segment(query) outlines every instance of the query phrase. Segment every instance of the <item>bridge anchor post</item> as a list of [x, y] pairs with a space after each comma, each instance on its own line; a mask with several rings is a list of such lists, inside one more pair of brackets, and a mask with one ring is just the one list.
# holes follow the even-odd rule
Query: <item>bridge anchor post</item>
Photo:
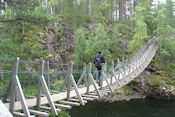
[[68, 77], [69, 79], [68, 84], [68, 88], [67, 97], [69, 100], [70, 96], [70, 89], [73, 84], [73, 86], [74, 88], [78, 98], [81, 104], [81, 105], [85, 105], [85, 104], [81, 95], [79, 91], [76, 83], [72, 74], [73, 68], [73, 63], [70, 63], [69, 66], [69, 70]]
[[118, 79], [114, 69], [114, 61], [112, 59], [111, 70], [111, 85], [112, 83], [112, 78], [114, 77], [119, 86], [120, 88], [121, 86], [119, 79]]
[[109, 82], [108, 81], [107, 77], [105, 73], [105, 69], [106, 65], [104, 62], [102, 65], [102, 69], [101, 74], [102, 76], [105, 80], [107, 84], [107, 85], [109, 88], [112, 94], [113, 90], [112, 87], [111, 87]]
[[86, 79], [86, 63], [84, 63], [83, 66], [83, 73], [81, 75], [79, 80], [78, 81], [77, 85], [79, 86], [83, 79], [85, 83], [85, 85], [87, 85], [85, 81]]
[[92, 66], [91, 62], [90, 64], [89, 62], [88, 71], [88, 82], [87, 93], [89, 93], [88, 89], [89, 91], [90, 81], [91, 81], [97, 93], [97, 94], [101, 100], [102, 97], [96, 85], [93, 77], [91, 72]]
[[48, 101], [51, 108], [52, 113], [56, 115], [58, 115], [57, 110], [56, 112], [56, 108], [54, 104], [52, 98], [51, 100], [51, 96], [47, 85], [45, 79], [43, 75], [44, 73], [44, 63], [46, 62], [42, 61], [40, 63], [40, 72], [38, 80], [38, 87], [37, 100], [36, 105], [37, 109], [40, 109], [41, 101], [41, 92], [42, 88], [43, 88]]
[[14, 112], [15, 98], [15, 94], [16, 92], [19, 93], [19, 94], [21, 105], [23, 109], [24, 113], [26, 117], [30, 117], [30, 113], [26, 103], [24, 95], [22, 90], [21, 85], [19, 81], [18, 74], [19, 58], [17, 57], [16, 59], [15, 57], [13, 69], [13, 74], [11, 80], [11, 84], [10, 95], [11, 93], [10, 98], [10, 104], [9, 109], [12, 114], [16, 113]]

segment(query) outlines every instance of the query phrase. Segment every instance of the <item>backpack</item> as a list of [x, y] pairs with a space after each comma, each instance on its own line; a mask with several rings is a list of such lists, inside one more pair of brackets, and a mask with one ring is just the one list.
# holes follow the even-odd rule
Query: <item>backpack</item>
[[100, 56], [99, 56], [95, 58], [95, 66], [96, 68], [101, 66], [101, 63]]

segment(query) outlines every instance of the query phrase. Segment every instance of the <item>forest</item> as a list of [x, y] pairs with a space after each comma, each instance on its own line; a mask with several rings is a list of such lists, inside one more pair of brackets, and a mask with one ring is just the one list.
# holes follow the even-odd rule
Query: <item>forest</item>
[[150, 39], [155, 36], [163, 34], [164, 38], [160, 41], [159, 57], [162, 61], [172, 61], [175, 59], [174, 52], [174, 12], [174, 2], [170, 0], [167, 0], [165, 4], [157, 1], [147, 0], [70, 0], [49, 0], [51, 1], [43, 0], [24, 0], [22, 3], [18, 0], [13, 1], [9, 0], [1, 0], [0, 31], [1, 34], [0, 39], [0, 54], [1, 58], [8, 58], [19, 57], [24, 60], [32, 60], [36, 61], [41, 59], [48, 60], [52, 62], [58, 62], [65, 63], [73, 60], [75, 63], [92, 62], [98, 50], [102, 50], [104, 55], [109, 62], [112, 59], [116, 60], [118, 58], [129, 57], [143, 46]]

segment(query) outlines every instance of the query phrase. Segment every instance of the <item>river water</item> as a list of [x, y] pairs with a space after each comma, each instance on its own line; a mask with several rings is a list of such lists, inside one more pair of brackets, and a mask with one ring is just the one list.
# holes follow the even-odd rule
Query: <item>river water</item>
[[157, 100], [149, 99], [145, 99], [143, 100], [139, 100], [123, 101], [112, 103], [104, 103], [90, 102], [85, 105], [87, 106], [73, 107], [73, 108], [70, 112], [71, 117], [175, 117], [175, 101], [169, 101]]

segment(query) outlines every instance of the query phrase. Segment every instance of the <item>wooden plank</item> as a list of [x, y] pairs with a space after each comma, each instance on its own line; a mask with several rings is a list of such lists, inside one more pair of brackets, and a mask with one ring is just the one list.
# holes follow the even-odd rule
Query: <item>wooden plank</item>
[[[44, 106], [40, 106], [40, 109], [52, 111], [53, 110], [49, 107]], [[58, 109], [54, 109], [58, 112], [61, 112], [61, 110], [57, 108]]]
[[101, 93], [106, 94], [111, 93], [111, 91], [104, 90], [100, 90]]
[[85, 94], [82, 94], [83, 97], [88, 97], [96, 99], [99, 99], [99, 97], [97, 96]]
[[74, 106], [80, 106], [80, 103], [68, 101], [59, 101], [60, 103], [69, 105]]
[[[70, 98], [69, 100], [71, 101], [78, 102], [80, 101], [78, 99]], [[86, 102], [88, 101], [84, 100], [83, 99], [84, 103], [88, 103]]]
[[94, 101], [94, 99], [89, 97], [81, 97], [85, 100], [90, 101]]
[[44, 117], [48, 117], [50, 115], [48, 113], [44, 112], [42, 112], [34, 110], [29, 110], [30, 113], [36, 115]]
[[18, 112], [14, 112], [13, 115], [19, 117], [25, 117], [25, 114], [23, 113]]
[[91, 92], [87, 94], [97, 96], [99, 95], [95, 92]]
[[71, 109], [72, 107], [68, 105], [60, 104], [55, 104], [55, 106], [60, 108]]

